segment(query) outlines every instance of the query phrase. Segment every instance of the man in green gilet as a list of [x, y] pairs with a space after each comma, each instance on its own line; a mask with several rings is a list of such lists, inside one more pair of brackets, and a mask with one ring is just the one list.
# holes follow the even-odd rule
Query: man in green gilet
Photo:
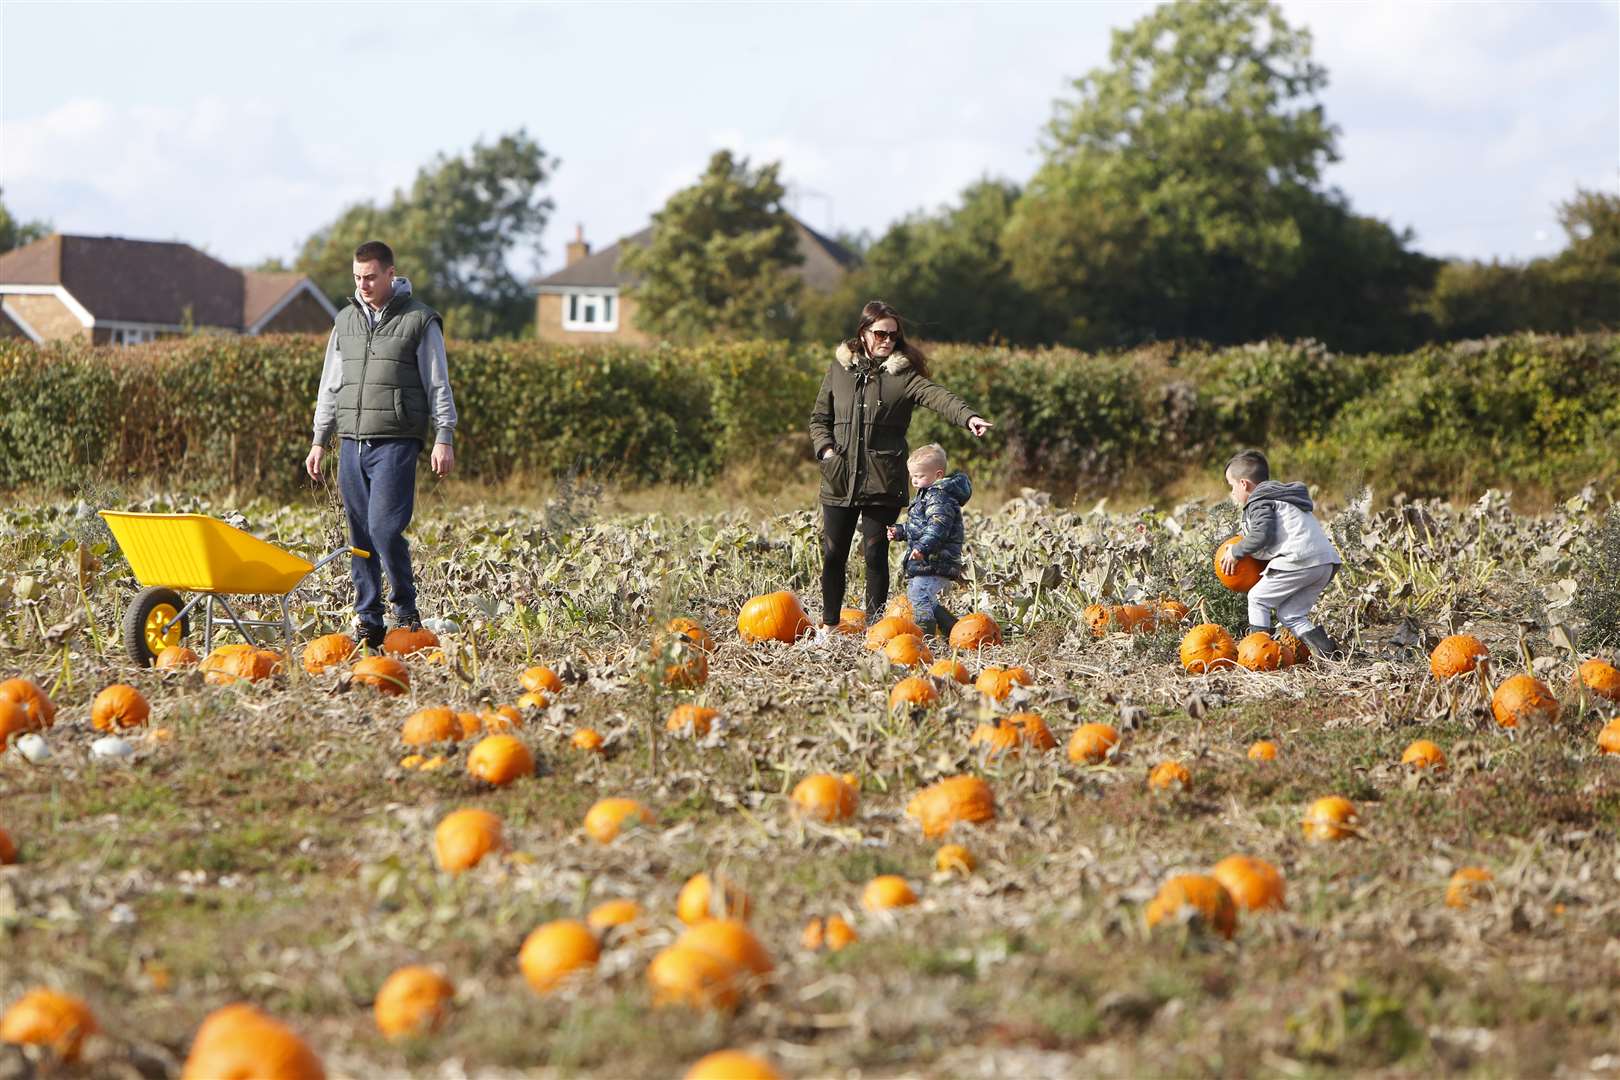
[[409, 280], [395, 274], [393, 251], [384, 242], [368, 241], [355, 250], [353, 268], [356, 292], [338, 314], [326, 350], [315, 411], [313, 444], [305, 463], [307, 473], [319, 482], [322, 459], [334, 433], [340, 437], [338, 479], [352, 545], [372, 553], [373, 558], [351, 558], [351, 574], [356, 590], [357, 640], [374, 649], [381, 646], [385, 631], [381, 576], [387, 574], [396, 625], [418, 628], [420, 623], [408, 544], [403, 534], [413, 514], [417, 459], [425, 442], [432, 437], [431, 468], [436, 476], [446, 477], [454, 466], [453, 437], [457, 416], [449, 381], [441, 316], [413, 296]]

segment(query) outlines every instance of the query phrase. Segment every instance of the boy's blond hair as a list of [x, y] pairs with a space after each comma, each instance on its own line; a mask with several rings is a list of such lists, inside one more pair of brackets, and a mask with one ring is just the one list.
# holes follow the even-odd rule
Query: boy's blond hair
[[947, 467], [947, 456], [943, 447], [936, 443], [932, 443], [918, 448], [911, 453], [908, 459], [908, 466], [927, 465], [936, 467], [942, 471]]

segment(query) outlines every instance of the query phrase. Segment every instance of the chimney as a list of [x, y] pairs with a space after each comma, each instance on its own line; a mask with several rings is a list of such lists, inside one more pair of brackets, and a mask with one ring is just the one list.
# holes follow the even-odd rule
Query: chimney
[[582, 224], [577, 224], [576, 229], [576, 237], [566, 245], [566, 266], [571, 266], [590, 254], [590, 246], [584, 237]]

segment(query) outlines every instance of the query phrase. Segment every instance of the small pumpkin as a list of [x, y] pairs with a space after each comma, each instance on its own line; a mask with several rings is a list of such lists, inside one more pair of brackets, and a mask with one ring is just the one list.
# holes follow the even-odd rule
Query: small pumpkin
[[11, 865], [17, 862], [18, 849], [12, 837], [4, 828], [0, 826], [0, 865]]
[[440, 647], [440, 640], [434, 632], [425, 628], [413, 629], [404, 625], [388, 631], [383, 640], [382, 649], [384, 654], [392, 656], [408, 656]]
[[32, 731], [32, 726], [24, 707], [8, 699], [0, 699], [0, 751], [1, 753], [13, 738]]
[[219, 1080], [226, 1077], [251, 1077], [255, 1080], [324, 1080], [325, 1072], [321, 1061], [305, 1042], [287, 1026], [251, 1005], [240, 1003], [220, 1008], [206, 1017], [195, 1035], [190, 1053], [182, 1070], [181, 1080]]
[[259, 682], [281, 672], [284, 660], [280, 653], [245, 644], [235, 644], [218, 647], [202, 661], [205, 682], [218, 685], [228, 685], [240, 682]]
[[107, 732], [136, 727], [146, 722], [150, 715], [150, 706], [139, 690], [126, 684], [113, 684], [100, 691], [92, 702], [91, 717], [93, 726], [98, 730]]
[[313, 675], [319, 674], [330, 668], [347, 663], [357, 649], [357, 643], [353, 637], [342, 633], [334, 633], [315, 638], [305, 646], [301, 659], [302, 666], [306, 673]]
[[939, 695], [933, 683], [927, 678], [913, 676], [900, 680], [889, 694], [889, 710], [895, 712], [915, 708], [925, 708], [937, 702]]
[[1116, 605], [1110, 612], [1110, 620], [1113, 627], [1124, 633], [1150, 633], [1156, 628], [1155, 611], [1151, 606], [1140, 604]]
[[1492, 712], [1500, 726], [1512, 728], [1525, 724], [1551, 724], [1556, 722], [1560, 714], [1560, 705], [1544, 682], [1526, 674], [1520, 674], [1508, 678], [1497, 688], [1492, 700]]
[[600, 957], [600, 946], [596, 935], [584, 924], [576, 920], [564, 919], [540, 925], [526, 937], [519, 954], [519, 967], [531, 989], [540, 994], [551, 993], [574, 973], [595, 967]]
[[1301, 824], [1305, 839], [1315, 842], [1336, 841], [1358, 835], [1359, 825], [1359, 812], [1351, 801], [1340, 796], [1327, 796], [1313, 802]]
[[1006, 716], [1005, 723], [1019, 730], [1022, 743], [1042, 752], [1050, 751], [1057, 747], [1057, 740], [1043, 720], [1038, 714], [1031, 712], [1020, 712]]
[[906, 880], [900, 876], [890, 874], [877, 877], [868, 882], [863, 891], [862, 903], [867, 910], [878, 911], [915, 905], [918, 898]]
[[599, 934], [605, 933], [610, 929], [630, 926], [641, 921], [643, 916], [641, 907], [633, 900], [621, 898], [602, 902], [597, 905], [587, 914], [586, 921], [588, 927]]
[[1095, 603], [1086, 606], [1082, 612], [1082, 618], [1095, 637], [1103, 637], [1108, 633], [1112, 618], [1112, 606], [1103, 604]]
[[1286, 885], [1280, 871], [1269, 862], [1249, 856], [1235, 854], [1223, 859], [1212, 867], [1210, 875], [1222, 884], [1240, 908], [1247, 911], [1282, 909], [1286, 907]]
[[969, 739], [969, 747], [985, 747], [987, 756], [993, 757], [1003, 752], [1017, 753], [1021, 740], [1020, 729], [999, 722], [980, 724], [972, 733]]
[[914, 667], [932, 663], [934, 658], [921, 637], [914, 634], [898, 634], [885, 643], [883, 650], [885, 656], [892, 665], [904, 667]]
[[774, 966], [769, 955], [753, 932], [742, 921], [731, 918], [721, 918], [702, 921], [687, 928], [675, 942], [675, 946], [707, 953], [735, 967], [759, 976], [769, 975]]
[[25, 714], [29, 732], [49, 729], [54, 723], [57, 708], [49, 696], [34, 682], [25, 678], [17, 677], [0, 682], [0, 701], [10, 701], [21, 707]]
[[1600, 731], [1596, 741], [1600, 752], [1604, 754], [1620, 754], [1620, 717], [1608, 721]]
[[1160, 598], [1155, 604], [1155, 623], [1174, 625], [1183, 621], [1189, 615], [1189, 609], [1187, 605], [1179, 600]]
[[431, 707], [419, 710], [407, 718], [401, 732], [401, 739], [407, 746], [424, 746], [440, 742], [459, 742], [464, 736], [464, 729], [459, 716], [454, 710], [446, 707]]
[[974, 650], [1002, 644], [1003, 638], [1000, 626], [991, 615], [981, 612], [974, 612], [959, 618], [951, 630], [948, 638], [951, 649]]
[[665, 628], [666, 632], [683, 636], [704, 652], [711, 653], [716, 649], [716, 641], [706, 628], [690, 617], [678, 617], [670, 619]]
[[475, 808], [462, 808], [451, 813], [440, 822], [435, 831], [434, 846], [436, 861], [441, 869], [452, 874], [460, 873], [475, 866], [487, 855], [502, 850], [504, 845], [502, 826], [499, 818], [484, 810]]
[[1420, 770], [1428, 769], [1437, 770], [1444, 769], [1447, 763], [1445, 754], [1438, 745], [1428, 739], [1417, 739], [1410, 743], [1404, 750], [1400, 760], [1400, 764]]
[[1489, 890], [1494, 879], [1490, 871], [1479, 867], [1464, 867], [1457, 870], [1449, 880], [1445, 895], [1445, 905], [1455, 908], [1465, 908], [1484, 896]]
[[543, 665], [536, 665], [525, 669], [519, 676], [519, 684], [525, 692], [537, 692], [554, 694], [559, 693], [565, 688], [561, 679], [550, 667]]
[[779, 591], [752, 598], [743, 607], [737, 619], [738, 631], [743, 640], [750, 643], [772, 640], [790, 644], [812, 627], [797, 596], [790, 591]]
[[1238, 558], [1234, 571], [1230, 574], [1225, 573], [1220, 566], [1221, 559], [1228, 549], [1242, 541], [1243, 537], [1239, 534], [1229, 538], [1216, 549], [1213, 562], [1215, 574], [1224, 586], [1233, 591], [1245, 593], [1251, 590], [1259, 581], [1265, 569], [1265, 564], [1249, 554]]
[[612, 843], [626, 828], [638, 827], [655, 828], [656, 820], [648, 808], [636, 800], [625, 798], [605, 798], [595, 803], [588, 811], [583, 826], [587, 835], [601, 844]]
[[695, 738], [702, 738], [709, 734], [714, 720], [720, 715], [717, 709], [691, 704], [681, 704], [672, 709], [666, 720], [666, 731], [675, 734], [684, 734], [688, 732]]
[[1187, 912], [1202, 920], [1204, 925], [1229, 940], [1236, 929], [1237, 911], [1233, 898], [1226, 888], [1211, 875], [1174, 875], [1163, 884], [1154, 898], [1147, 906], [1144, 913], [1147, 926], [1151, 929], [1168, 919], [1175, 919]]
[[891, 639], [903, 635], [922, 636], [922, 631], [910, 618], [898, 616], [887, 616], [869, 627], [866, 632], [865, 645], [869, 651], [881, 651]]
[[672, 945], [656, 954], [646, 970], [654, 1006], [685, 1005], [696, 1008], [731, 1010], [741, 1001], [742, 986], [751, 978], [747, 971], [709, 952]]
[[1286, 668], [1310, 663], [1311, 655], [1308, 646], [1290, 630], [1284, 627], [1274, 635], [1282, 654], [1282, 667]]
[[932, 677], [951, 680], [961, 685], [971, 684], [973, 680], [971, 675], [965, 666], [953, 658], [945, 658], [937, 661], [929, 668], [928, 674]]
[[1005, 700], [1011, 693], [1014, 686], [1028, 684], [1027, 672], [1021, 680], [1018, 673], [1023, 669], [1005, 669], [998, 667], [985, 667], [974, 682], [975, 689], [992, 700], [999, 702]]
[[943, 835], [957, 822], [981, 824], [995, 820], [994, 796], [988, 785], [978, 777], [963, 775], [942, 780], [922, 790], [911, 799], [906, 809], [906, 815], [918, 821], [925, 837], [936, 838]]
[[422, 965], [412, 965], [396, 969], [384, 982], [374, 1000], [373, 1013], [378, 1029], [388, 1038], [428, 1033], [438, 1028], [455, 993], [453, 985], [438, 971]]
[[1612, 702], [1620, 702], [1620, 669], [1601, 659], [1593, 658], [1585, 661], [1579, 666], [1579, 675], [1585, 686], [1596, 695]]
[[840, 634], [851, 635], [859, 635], [865, 633], [867, 622], [863, 608], [845, 607], [840, 610], [839, 621], [833, 629]]
[[890, 598], [883, 611], [883, 617], [899, 617], [908, 621], [914, 622], [916, 617], [914, 606], [907, 595], [901, 593]]
[[1224, 627], [1213, 623], [1205, 623], [1193, 627], [1184, 635], [1180, 648], [1180, 662], [1186, 671], [1194, 675], [1235, 666], [1237, 659], [1237, 650], [1231, 635]]
[[593, 753], [603, 753], [604, 740], [600, 733], [592, 728], [582, 728], [575, 731], [570, 740], [570, 745], [577, 750]]
[[505, 734], [486, 736], [476, 744], [467, 759], [467, 772], [474, 778], [497, 787], [505, 786], [520, 778], [533, 775], [535, 766], [534, 758], [526, 745], [514, 736]]
[[396, 658], [385, 656], [367, 656], [356, 662], [352, 670], [352, 681], [370, 687], [387, 696], [403, 695], [409, 688], [410, 680], [408, 669]]
[[1166, 761], [1158, 763], [1150, 772], [1147, 779], [1147, 784], [1150, 789], [1158, 791], [1179, 790], [1185, 791], [1191, 787], [1192, 779], [1189, 770], [1178, 761]]
[[781, 1080], [781, 1074], [763, 1059], [737, 1050], [724, 1050], [711, 1053], [695, 1062], [684, 1075], [683, 1080]]
[[945, 844], [936, 851], [935, 862], [936, 871], [940, 873], [956, 873], [965, 876], [972, 874], [977, 866], [975, 857], [965, 846], [958, 844]]
[[166, 646], [157, 655], [154, 660], [154, 667], [161, 671], [168, 671], [179, 670], [198, 664], [200, 660], [198, 654], [189, 648], [182, 646]]
[[1248, 749], [1247, 756], [1252, 761], [1274, 761], [1277, 756], [1277, 747], [1275, 743], [1267, 740], [1255, 741]]
[[477, 717], [482, 730], [493, 734], [500, 733], [507, 733], [524, 727], [523, 713], [514, 705], [501, 705], [493, 709], [481, 711]]
[[521, 711], [526, 709], [543, 710], [549, 708], [550, 702], [543, 692], [529, 691], [520, 695], [515, 704], [516, 708]]
[[677, 896], [677, 916], [683, 924], [692, 925], [714, 918], [729, 918], [746, 920], [751, 912], [751, 900], [742, 888], [721, 874], [711, 878], [707, 872], [701, 872], [688, 879]]
[[858, 939], [858, 935], [846, 920], [836, 914], [824, 919], [812, 916], [801, 933], [801, 946], [808, 951], [819, 951], [824, 947], [830, 951], [840, 951]]
[[1244, 637], [1237, 645], [1237, 660], [1239, 665], [1248, 670], [1258, 672], [1269, 672], [1279, 670], [1282, 666], [1282, 648], [1269, 632], [1258, 631]]
[[664, 637], [654, 640], [654, 658], [666, 661], [663, 668], [662, 681], [667, 686], [679, 689], [695, 689], [705, 684], [709, 676], [709, 651], [688, 635], [678, 635], [672, 638]]
[[1068, 759], [1074, 764], [1095, 765], [1104, 763], [1117, 753], [1120, 740], [1119, 732], [1111, 725], [1099, 723], [1090, 723], [1079, 726], [1071, 737], [1067, 750]]
[[858, 805], [858, 789], [841, 777], [823, 773], [804, 777], [791, 792], [791, 801], [801, 814], [828, 823], [848, 820], [855, 815]]
[[44, 988], [37, 988], [27, 992], [9, 1007], [0, 1018], [0, 1042], [47, 1047], [62, 1061], [69, 1064], [79, 1059], [84, 1039], [98, 1031], [98, 1025], [87, 1003], [79, 997]]
[[1432, 651], [1430, 659], [1431, 673], [1438, 679], [1446, 679], [1473, 672], [1480, 659], [1489, 657], [1489, 651], [1480, 639], [1470, 634], [1457, 634], [1443, 638]]

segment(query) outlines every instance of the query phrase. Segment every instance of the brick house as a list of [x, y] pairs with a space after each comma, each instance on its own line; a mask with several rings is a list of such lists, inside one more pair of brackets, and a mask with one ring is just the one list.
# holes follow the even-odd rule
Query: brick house
[[[650, 226], [598, 252], [592, 253], [580, 226], [574, 239], [566, 245], [566, 267], [537, 281], [536, 321], [538, 338], [548, 342], [645, 344], [653, 339], [635, 325], [635, 297], [624, 293], [636, 280], [619, 269], [619, 258], [628, 245], [648, 246], [654, 230]], [[796, 269], [809, 289], [830, 292], [860, 260], [853, 252], [794, 218], [798, 247], [804, 261]]]
[[25, 337], [36, 342], [76, 339], [99, 344], [134, 344], [183, 333], [191, 329], [252, 335], [282, 332], [324, 332], [330, 330], [337, 311], [306, 274], [248, 271], [233, 268], [184, 243], [55, 234], [0, 255], [0, 337]]

